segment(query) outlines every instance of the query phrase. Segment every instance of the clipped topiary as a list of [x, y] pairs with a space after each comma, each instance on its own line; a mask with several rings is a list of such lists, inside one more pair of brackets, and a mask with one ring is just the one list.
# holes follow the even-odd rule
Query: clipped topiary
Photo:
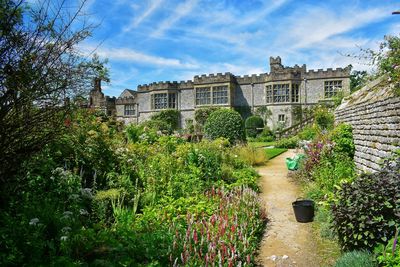
[[213, 140], [222, 137], [228, 139], [230, 143], [236, 143], [244, 140], [245, 138], [243, 121], [239, 113], [233, 110], [227, 109], [219, 109], [210, 114], [208, 118], [205, 123], [204, 130], [206, 138]]
[[351, 183], [342, 184], [341, 188], [337, 193], [337, 198], [332, 207], [333, 221], [333, 225], [343, 249], [347, 250], [358, 249], [365, 249], [370, 250], [379, 243], [385, 243], [394, 235], [396, 222], [400, 222], [400, 156], [392, 161], [386, 160], [380, 172], [369, 174], [363, 174], [357, 178]]
[[251, 137], [253, 138], [257, 136], [262, 130], [263, 129], [259, 130], [259, 129], [264, 127], [264, 123], [262, 118], [259, 116], [251, 116], [247, 118], [245, 122], [246, 133], [247, 137]]

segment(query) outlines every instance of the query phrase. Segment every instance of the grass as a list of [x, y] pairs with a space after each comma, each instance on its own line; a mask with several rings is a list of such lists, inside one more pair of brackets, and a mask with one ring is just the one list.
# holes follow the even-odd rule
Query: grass
[[258, 148], [250, 145], [251, 146], [239, 146], [235, 148], [234, 149], [234, 153], [236, 154], [243, 160], [249, 164], [253, 166], [261, 165], [265, 163], [268, 159], [262, 148]]
[[285, 148], [267, 148], [265, 149], [265, 153], [266, 155], [268, 160], [269, 160], [287, 151], [287, 149]]
[[274, 146], [276, 142], [274, 141], [270, 142], [249, 142], [248, 144], [257, 148], [272, 146]]

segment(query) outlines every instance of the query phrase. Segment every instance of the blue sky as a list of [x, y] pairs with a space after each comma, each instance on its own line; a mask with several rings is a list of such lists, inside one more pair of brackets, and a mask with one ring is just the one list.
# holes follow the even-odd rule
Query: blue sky
[[371, 68], [356, 59], [343, 56], [342, 54], [357, 53], [360, 47], [376, 49], [385, 34], [399, 35], [400, 29], [400, 15], [391, 15], [392, 11], [400, 9], [400, 3], [396, 1], [375, 0], [371, 1], [324, 1], [276, 0], [272, 1], [238, 0], [225, 1], [209, 0], [89, 0], [85, 11], [90, 14], [92, 22], [100, 25], [94, 30], [93, 37], [82, 43], [80, 48], [87, 54], [95, 50], [102, 58], [108, 58], [111, 77], [111, 83], [102, 87], [107, 95], [118, 96], [125, 88], [136, 89], [137, 85], [160, 81], [187, 80], [198, 74], [225, 72], [231, 72], [236, 75], [253, 74], [269, 72], [269, 57], [280, 55], [285, 66], [307, 64], [308, 69], [344, 67], [351, 63], [356, 69], [366, 69]]

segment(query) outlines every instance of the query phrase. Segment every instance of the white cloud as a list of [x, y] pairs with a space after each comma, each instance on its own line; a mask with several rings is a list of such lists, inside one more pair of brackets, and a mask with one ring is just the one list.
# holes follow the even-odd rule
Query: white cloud
[[96, 49], [96, 47], [89, 45], [82, 46], [79, 48], [83, 51], [87, 53], [96, 53], [103, 58], [107, 58], [111, 60], [120, 61], [134, 62], [138, 64], [155, 66], [156, 67], [165, 67], [180, 68], [191, 69], [199, 67], [195, 62], [189, 62], [185, 63], [178, 59], [172, 58], [168, 58], [157, 56], [147, 54], [140, 52], [127, 48], [107, 48], [101, 47]]
[[160, 36], [167, 30], [171, 28], [174, 24], [182, 18], [188, 15], [198, 3], [198, 0], [187, 0], [176, 7], [170, 16], [160, 23], [159, 27], [152, 34], [152, 36], [156, 36], [154, 37]]
[[[127, 26], [123, 28], [123, 32], [128, 32], [139, 26], [146, 18], [152, 15], [155, 10], [156, 10], [162, 5], [163, 1], [164, 0], [151, 0], [147, 9], [139, 16], [135, 16], [132, 20]], [[137, 10], [138, 8], [139, 7], [135, 4], [132, 4], [131, 7], [132, 9]]]
[[309, 8], [308, 11], [302, 12], [295, 12], [290, 20], [284, 27], [287, 31], [287, 38], [283, 38], [283, 42], [290, 43], [295, 48], [305, 48], [313, 46], [326, 40], [333, 36], [345, 33], [355, 29], [360, 28], [370, 23], [378, 21], [388, 16], [385, 9], [381, 8], [376, 8], [364, 10], [354, 8], [346, 9], [342, 9], [336, 14], [333, 10], [319, 7]]

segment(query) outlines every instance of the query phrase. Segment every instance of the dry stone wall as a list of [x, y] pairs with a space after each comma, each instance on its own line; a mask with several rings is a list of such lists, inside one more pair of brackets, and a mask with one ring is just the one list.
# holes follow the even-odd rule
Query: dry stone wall
[[342, 122], [351, 124], [353, 128], [353, 135], [356, 149], [354, 160], [358, 170], [372, 172], [380, 170], [380, 164], [384, 158], [390, 156], [392, 152], [400, 148], [400, 97], [394, 96], [390, 87], [384, 84], [386, 79], [382, 78], [375, 81], [349, 97], [335, 110], [335, 119], [337, 123]]

